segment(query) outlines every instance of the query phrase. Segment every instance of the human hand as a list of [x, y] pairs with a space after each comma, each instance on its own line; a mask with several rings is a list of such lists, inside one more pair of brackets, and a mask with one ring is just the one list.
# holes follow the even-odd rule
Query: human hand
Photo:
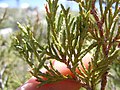
[[34, 77], [31, 78], [23, 85], [16, 90], [79, 90], [80, 86], [81, 87], [80, 83], [75, 81], [76, 80], [70, 79], [68, 79], [56, 82], [48, 84], [43, 85], [43, 86], [40, 87], [37, 85], [41, 83], [37, 82], [37, 79]]
[[[39, 87], [38, 85], [41, 83], [37, 81], [37, 78], [33, 77], [31, 78], [27, 81], [27, 82], [17, 89], [18, 90], [79, 90], [81, 86], [81, 84], [73, 79], [67, 79], [60, 81], [59, 81], [52, 83], [43, 85]], [[58, 61], [53, 61], [53, 65], [55, 69], [56, 69], [63, 75], [69, 75], [73, 77], [74, 79], [74, 76], [72, 72], [67, 68], [67, 64], [66, 66], [65, 64]], [[84, 65], [85, 65], [86, 68], [88, 68], [88, 64], [91, 60], [92, 56], [91, 58], [91, 55], [88, 54], [87, 56], [86, 54], [85, 58], [84, 56], [82, 60]], [[83, 70], [81, 71], [84, 71], [81, 65], [78, 66]], [[44, 68], [42, 71], [43, 72], [45, 72], [43, 73], [47, 72]], [[76, 68], [76, 72], [80, 73], [79, 72]]]

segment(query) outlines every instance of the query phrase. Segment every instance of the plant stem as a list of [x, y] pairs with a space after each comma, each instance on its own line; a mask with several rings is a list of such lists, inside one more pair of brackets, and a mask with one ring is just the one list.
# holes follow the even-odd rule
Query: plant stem
[[101, 90], [105, 90], [105, 89], [107, 82], [107, 78], [108, 72], [106, 72], [102, 75], [101, 86]]

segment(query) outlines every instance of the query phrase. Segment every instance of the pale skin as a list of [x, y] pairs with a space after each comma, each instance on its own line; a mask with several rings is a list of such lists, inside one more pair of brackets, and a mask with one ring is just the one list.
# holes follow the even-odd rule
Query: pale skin
[[[67, 79], [60, 81], [48, 84], [46, 84], [42, 86], [39, 87], [38, 84], [39, 86], [40, 82], [39, 83], [35, 77], [31, 77], [27, 82], [15, 90], [79, 90], [81, 86], [81, 84], [73, 79]], [[65, 64], [57, 61], [55, 61], [54, 66], [58, 71], [60, 71], [61, 74], [66, 75], [68, 74], [72, 76], [73, 77], [74, 77], [72, 73], [70, 71]], [[87, 69], [88, 65], [89, 61], [90, 63], [92, 56], [91, 58], [91, 54], [90, 56], [89, 54], [85, 56], [82, 61], [85, 61], [83, 63], [86, 67]], [[80, 67], [81, 69], [81, 66]], [[44, 70], [43, 71], [44, 73]]]
[[27, 82], [16, 90], [79, 90], [80, 86], [81, 87], [80, 83], [79, 83], [72, 79], [68, 79], [61, 81], [49, 84], [46, 84], [40, 87], [38, 86], [39, 82], [37, 82], [35, 77], [33, 77], [29, 80], [27, 81], [29, 82]]

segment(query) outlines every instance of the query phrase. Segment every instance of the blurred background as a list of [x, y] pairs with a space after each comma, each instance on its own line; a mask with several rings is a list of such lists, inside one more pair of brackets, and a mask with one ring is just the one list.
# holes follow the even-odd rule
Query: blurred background
[[[30, 73], [29, 72], [29, 66], [27, 66], [27, 64], [21, 56], [14, 50], [12, 42], [12, 37], [17, 33], [19, 33], [19, 30], [17, 26], [17, 22], [19, 22], [23, 24], [24, 25], [28, 24], [31, 25], [32, 28], [36, 34], [35, 37], [39, 42], [40, 43], [45, 43], [46, 39], [46, 29], [45, 10], [44, 5], [46, 4], [46, 0], [0, 0], [0, 90], [14, 90], [22, 84], [29, 78], [31, 77]], [[107, 90], [120, 90], [120, 65], [119, 65], [116, 63], [112, 65], [111, 73], [109, 80], [110, 82], [108, 83]], [[72, 1], [63, 0], [59, 0], [59, 4], [63, 4], [66, 8], [69, 7], [71, 7], [71, 12], [74, 16], [75, 15], [78, 13], [78, 8], [79, 10], [78, 4]], [[96, 6], [98, 6], [98, 3], [96, 3]], [[111, 74], [113, 73], [114, 71], [114, 74]], [[99, 10], [99, 7], [98, 8]], [[60, 8], [59, 9], [60, 11]]]
[[[0, 24], [0, 29], [3, 29], [0, 32], [1, 33], [3, 34], [4, 33], [3, 31], [4, 28], [4, 31], [10, 31], [8, 32], [9, 34], [12, 31], [17, 30], [17, 27], [16, 22], [18, 22], [22, 23], [26, 21], [26, 17], [32, 18], [35, 19], [36, 14], [40, 13], [39, 14], [39, 19], [41, 19], [42, 23], [46, 23], [45, 20], [45, 9], [44, 7], [46, 3], [46, 0], [33, 0], [35, 1], [31, 0], [0, 0], [0, 11], [1, 13], [0, 13], [2, 17], [2, 14], [4, 14], [5, 10], [7, 11], [6, 14], [7, 12], [5, 19], [1, 25]], [[66, 7], [71, 7], [71, 11], [78, 11], [78, 4], [72, 1], [60, 0], [59, 0], [59, 4], [63, 4]], [[7, 32], [5, 33], [6, 34], [7, 34]], [[59, 9], [60, 11], [60, 8]]]
[[[14, 49], [14, 47], [12, 43], [12, 37], [17, 34], [19, 33], [19, 28], [18, 30], [17, 22], [19, 22], [24, 25], [28, 24], [31, 25], [32, 28], [36, 34], [36, 38], [39, 42], [40, 43], [44, 43], [46, 40], [46, 30], [45, 9], [44, 7], [46, 3], [46, 0], [0, 0], [0, 90], [14, 90], [25, 82], [27, 81], [27, 79], [31, 77], [31, 76], [29, 72], [29, 67], [25, 61], [24, 60]], [[59, 0], [59, 5], [60, 3], [62, 4], [66, 7], [71, 7], [71, 11], [73, 11], [76, 13], [78, 9], [78, 7], [77, 3], [64, 0]], [[60, 8], [59, 9], [60, 11]]]

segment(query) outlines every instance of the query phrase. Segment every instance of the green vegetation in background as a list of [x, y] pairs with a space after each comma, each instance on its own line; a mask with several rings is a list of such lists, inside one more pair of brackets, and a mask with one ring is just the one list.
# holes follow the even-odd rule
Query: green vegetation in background
[[[3, 82], [5, 81], [4, 87], [4, 89], [2, 90], [14, 90], [19, 86], [25, 82], [30, 76], [30, 75], [28, 72], [28, 65], [22, 60], [26, 60], [24, 58], [20, 58], [22, 57], [18, 54], [18, 48], [15, 52], [11, 46], [12, 39], [9, 37], [5, 39], [1, 36], [0, 39], [0, 73], [4, 68], [4, 73], [2, 74], [2, 78]], [[23, 10], [13, 9], [8, 9], [6, 13], [8, 14], [4, 14], [5, 9], [1, 11], [1, 17], [6, 16], [4, 19], [2, 17], [0, 20], [1, 21], [0, 28], [12, 27], [15, 30], [17, 30], [17, 26], [16, 22], [18, 21], [21, 23], [26, 23], [21, 25], [26, 29], [27, 25], [30, 29], [29, 34], [32, 34], [35, 39], [41, 46], [45, 45], [44, 49], [46, 47], [49, 39], [45, 39], [47, 38], [46, 33], [46, 29], [42, 23], [41, 19], [43, 14], [38, 12], [38, 15], [35, 16], [30, 13], [34, 12], [32, 11], [29, 13]], [[118, 90], [120, 89], [119, 85], [120, 87], [119, 79], [120, 81], [120, 71], [119, 54], [114, 54], [119, 56], [118, 57], [116, 61], [115, 58], [116, 56], [111, 59], [111, 65], [109, 65], [110, 71], [109, 69], [108, 78], [108, 82], [106, 88], [106, 90], [110, 90], [115, 89], [113, 90]], [[68, 34], [68, 32], [64, 32], [62, 31], [66, 31], [65, 20], [66, 16], [66, 9], [65, 12], [61, 11], [60, 15], [58, 12], [55, 18], [55, 22], [53, 24], [51, 23], [50, 25], [56, 26], [55, 29], [57, 28], [59, 32], [55, 32], [58, 34], [56, 35], [64, 35], [61, 33], [65, 33]], [[94, 34], [92, 34], [90, 35], [91, 32], [86, 35], [88, 35], [85, 40], [87, 39], [89, 41], [85, 41], [83, 45], [83, 49], [89, 46], [91, 43], [88, 42], [91, 41], [91, 38], [93, 39], [92, 42], [94, 42], [93, 35], [92, 37], [90, 36]], [[51, 30], [50, 40], [50, 47], [49, 45], [47, 46], [52, 48], [50, 49], [53, 50], [55, 49], [53, 48], [57, 46], [52, 46], [52, 42], [53, 43], [54, 43], [53, 45], [58, 45], [57, 42], [54, 42], [55, 40]], [[70, 20], [72, 20], [72, 18], [76, 18], [72, 21], [74, 22], [78, 20], [79, 20], [79, 13], [76, 13], [76, 11], [74, 16], [74, 12], [70, 12], [69, 10], [71, 9], [68, 9], [69, 12], [67, 17], [72, 13]], [[20, 38], [19, 40], [24, 39], [26, 42], [26, 37], [27, 38], [21, 31], [13, 32], [13, 34], [17, 34], [16, 36]], [[112, 16], [108, 16], [110, 17], [107, 22], [104, 23], [103, 27], [106, 26], [106, 28], [110, 28], [109, 20], [111, 23], [112, 21], [110, 20]], [[88, 15], [87, 19], [88, 18], [89, 18], [90, 13], [86, 11], [85, 13], [84, 10], [84, 4], [81, 3], [82, 7], [83, 7], [83, 11], [86, 17]], [[34, 53], [36, 52], [31, 51], [29, 52], [32, 52], [32, 62], [33, 60], [35, 64], [35, 66], [38, 61], [34, 61], [34, 57], [35, 59], [36, 60], [36, 56], [34, 56]], [[98, 30], [97, 33], [99, 32], [98, 27], [97, 29], [96, 23], [93, 17], [92, 18], [93, 22], [91, 22], [95, 25], [91, 26], [95, 28]], [[90, 51], [96, 58], [96, 54], [94, 54], [94, 50], [96, 50], [96, 48]], [[113, 22], [117, 21], [116, 26], [116, 27], [119, 26], [117, 19], [116, 17]], [[106, 1], [109, 6], [109, 2], [115, 2], [113, 1], [115, 0], [109, 1], [111, 0], [106, 0]], [[106, 9], [108, 9], [107, 13], [107, 14], [112, 12], [109, 9], [109, 8], [111, 5]], [[114, 51], [114, 47], [118, 44], [114, 44], [114, 46], [110, 51], [110, 52]], [[38, 47], [37, 51], [41, 54], [41, 49], [38, 49], [42, 47]], [[102, 59], [97, 58], [99, 59], [97, 63], [103, 62], [102, 61]], [[76, 36], [76, 35], [75, 31], [72, 35], [72, 32], [70, 35]], [[86, 22], [85, 24], [84, 19], [83, 20], [84, 23], [82, 23], [84, 26], [88, 23]], [[99, 37], [100, 41], [101, 40], [99, 34], [97, 38], [96, 39]], [[110, 33], [115, 29], [110, 29], [111, 30]], [[80, 30], [82, 30], [87, 27], [81, 27], [84, 28]], [[31, 18], [27, 19], [27, 16]], [[116, 33], [115, 32], [113, 36], [115, 36]], [[55, 54], [55, 51], [51, 52]], [[33, 72], [35, 76], [35, 71], [33, 71]], [[50, 19], [53, 20], [54, 18], [54, 17]], [[100, 57], [104, 54], [101, 55], [97, 57]], [[98, 84], [98, 88], [100, 85], [101, 84]], [[114, 30], [117, 31], [117, 28]], [[29, 37], [27, 40], [30, 40]], [[40, 14], [40, 18], [38, 18], [39, 16]], [[116, 16], [119, 18], [120, 16]], [[50, 28], [47, 29], [50, 30], [48, 29], [52, 30]], [[18, 45], [22, 45], [21, 43]], [[55, 11], [54, 13], [51, 14], [55, 14]], [[117, 0], [115, 1], [116, 3], [117, 1]], [[48, 15], [47, 18], [49, 18]], [[107, 30], [109, 30], [108, 29], [104, 29]], [[112, 35], [111, 33], [110, 37]], [[59, 36], [60, 39], [61, 36]], [[75, 46], [78, 47], [78, 46], [79, 45]], [[31, 50], [30, 47], [29, 50]], [[43, 52], [42, 52], [43, 54], [45, 53]], [[107, 61], [106, 65], [108, 63]], [[63, 24], [61, 23], [64, 22]], [[68, 39], [67, 37], [66, 40]], [[4, 67], [5, 64], [5, 69]], [[95, 89], [98, 90], [100, 89]], [[77, 19], [76, 17], [77, 15]], [[59, 25], [60, 23], [60, 27]], [[58, 29], [57, 27], [58, 25]], [[0, 89], [1, 90], [1, 86]]]
[[[78, 0], [77, 3], [79, 3], [79, 14], [73, 17], [72, 16], [70, 12], [70, 8], [64, 9], [66, 8], [62, 5], [58, 6], [58, 0], [47, 0], [48, 5], [45, 6], [46, 10], [47, 32], [47, 40], [46, 44], [42, 45], [42, 44], [38, 42], [33, 33], [30, 26], [29, 25], [25, 25], [25, 26], [18, 23], [18, 26], [21, 31], [22, 38], [15, 38], [15, 46], [18, 51], [24, 58], [28, 64], [32, 69], [30, 72], [34, 76], [41, 82], [41, 85], [48, 83], [65, 79], [71, 78], [73, 77], [61, 75], [59, 71], [57, 71], [53, 68], [50, 68], [46, 65], [46, 61], [51, 61], [49, 60], [54, 59], [64, 63], [68, 66], [70, 71], [76, 76], [77, 81], [79, 81], [86, 90], [96, 90], [98, 87], [98, 90], [105, 90], [107, 83], [107, 78], [109, 77], [109, 73], [113, 63], [117, 62], [119, 63], [120, 52], [119, 45], [120, 41], [120, 37], [119, 16], [119, 0], [106, 0], [106, 8], [103, 9], [102, 5], [103, 5], [102, 1], [100, 0], [99, 0], [99, 4], [100, 10], [99, 15], [95, 5], [96, 0]], [[94, 56], [90, 64], [89, 62], [89, 66], [88, 70], [85, 69], [82, 61], [80, 60], [88, 53], [90, 53]], [[82, 74], [82, 76], [75, 72], [76, 68], [80, 68], [78, 66], [79, 61], [80, 62], [85, 72], [83, 72], [79, 70]], [[55, 72], [54, 77], [50, 74], [46, 73], [47, 74], [43, 74], [40, 70], [43, 66], [45, 68], [51, 73]], [[60, 11], [58, 15], [57, 14], [57, 10], [60, 6], [62, 10]], [[42, 76], [47, 78], [49, 80], [44, 80], [38, 76]], [[112, 10], [112, 5], [115, 4], [115, 11]], [[86, 44], [86, 42], [90, 42]], [[51, 66], [52, 67], [52, 64], [50, 64]]]
[[[43, 20], [44, 16], [44, 12], [40, 17], [40, 15], [36, 8], [34, 11], [30, 11], [29, 13], [25, 12], [27, 10], [15, 9], [7, 9], [6, 11], [3, 9], [2, 8], [1, 15], [1, 22], [0, 27], [1, 29], [5, 28], [9, 28], [8, 27], [13, 29], [13, 31], [11, 35], [7, 35], [6, 37], [3, 37], [3, 35], [0, 35], [0, 70], [2, 77], [0, 79], [2, 79], [2, 83], [1, 81], [0, 84], [0, 90], [14, 90], [22, 84], [27, 81], [27, 80], [30, 76], [29, 72], [29, 68], [27, 64], [23, 60], [19, 54], [13, 48], [12, 38], [14, 34], [17, 34], [19, 38], [19, 30], [17, 30], [17, 21], [20, 21], [22, 23], [29, 23], [29, 24], [32, 29], [37, 40], [41, 43], [46, 39], [45, 31], [43, 32], [43, 27], [42, 29], [43, 24], [41, 22], [41, 17]], [[42, 37], [45, 39], [40, 40], [41, 38]], [[3, 70], [4, 72], [2, 75]], [[34, 12], [35, 14], [32, 13]], [[24, 17], [23, 15], [24, 12]], [[44, 28], [45, 30], [45, 26]], [[39, 35], [41, 36], [38, 36]]]

